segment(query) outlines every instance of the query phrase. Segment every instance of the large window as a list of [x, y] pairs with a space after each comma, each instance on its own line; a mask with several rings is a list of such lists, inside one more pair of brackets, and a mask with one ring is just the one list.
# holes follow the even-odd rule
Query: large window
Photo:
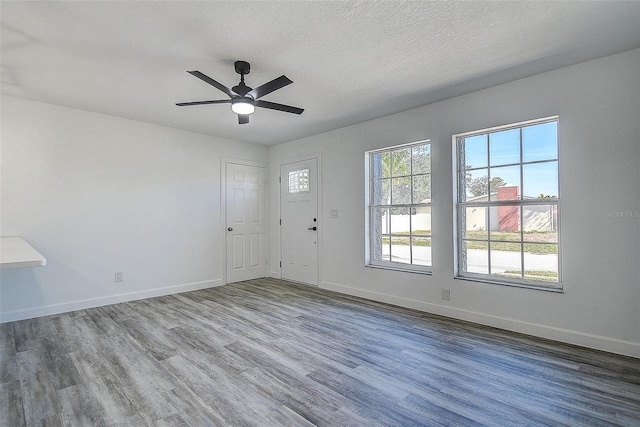
[[427, 140], [415, 143], [367, 153], [368, 175], [368, 248], [367, 265], [430, 273], [432, 264], [431, 259], [431, 158], [430, 145]]
[[557, 117], [455, 136], [457, 159], [457, 241], [458, 277], [473, 278], [503, 283], [560, 290], [559, 209]]

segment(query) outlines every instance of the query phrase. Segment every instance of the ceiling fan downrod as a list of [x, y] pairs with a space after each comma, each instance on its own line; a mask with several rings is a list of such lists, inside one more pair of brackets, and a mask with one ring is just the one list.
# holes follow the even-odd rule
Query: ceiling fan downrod
[[253, 89], [245, 84], [244, 77], [245, 75], [250, 73], [250, 64], [245, 61], [236, 61], [234, 64], [235, 70], [241, 77], [240, 83], [232, 88], [233, 91], [242, 97], [244, 97]]

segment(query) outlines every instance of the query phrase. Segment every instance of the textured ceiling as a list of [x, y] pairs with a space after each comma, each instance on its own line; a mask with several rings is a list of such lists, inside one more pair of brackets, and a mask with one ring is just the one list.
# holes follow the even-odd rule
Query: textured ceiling
[[[394, 113], [552, 69], [640, 47], [640, 2], [425, 2], [387, 1], [367, 2], [191, 2], [54, 2], [1, 2], [1, 90], [3, 94], [138, 120], [256, 144], [273, 145]], [[232, 63], [240, 59], [252, 63], [247, 83], [254, 88], [285, 73], [295, 83], [268, 95], [263, 99], [306, 108], [301, 116], [257, 108], [248, 125], [239, 125], [228, 105], [177, 107], [176, 102], [225, 98], [222, 93], [185, 72], [197, 69], [231, 88], [239, 80]]]

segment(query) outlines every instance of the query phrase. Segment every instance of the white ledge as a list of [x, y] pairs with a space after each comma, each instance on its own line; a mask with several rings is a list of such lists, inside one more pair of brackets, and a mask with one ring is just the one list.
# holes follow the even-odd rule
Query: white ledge
[[11, 237], [0, 237], [0, 269], [22, 268], [33, 267], [40, 267], [46, 265], [46, 259], [21, 237], [13, 236]]

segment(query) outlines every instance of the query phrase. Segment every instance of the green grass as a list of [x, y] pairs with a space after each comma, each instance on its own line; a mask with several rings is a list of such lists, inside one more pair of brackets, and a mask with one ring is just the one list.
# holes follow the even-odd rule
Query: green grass
[[[557, 282], [558, 280], [558, 273], [554, 271], [540, 270], [525, 270], [524, 274], [524, 278], [534, 280], [550, 281]], [[518, 270], [508, 270], [498, 274], [497, 275], [508, 277], [521, 277], [521, 272]]]
[[[557, 245], [553, 244], [532, 244], [524, 243], [524, 253], [541, 254], [557, 254]], [[495, 242], [491, 242], [491, 250], [520, 252], [520, 243]], [[488, 243], [479, 241], [467, 241], [467, 249], [475, 249], [488, 250]]]
[[[413, 246], [431, 247], [431, 238], [417, 238], [419, 239], [414, 238]], [[394, 245], [407, 246], [410, 244], [410, 237], [398, 237], [394, 236], [392, 237]], [[383, 244], [389, 244], [389, 237], [383, 237], [382, 240]]]
[[[536, 232], [524, 232], [524, 252], [535, 254], [558, 254], [557, 236], [556, 232]], [[520, 232], [508, 232], [490, 231], [491, 250], [517, 252], [521, 251], [520, 242]], [[415, 239], [415, 235], [431, 235], [431, 230], [413, 230], [414, 240], [414, 246], [431, 247], [431, 238]], [[409, 231], [395, 233], [392, 237], [394, 245], [408, 246], [410, 244]], [[487, 241], [480, 241], [470, 240], [466, 241], [468, 249], [474, 249], [487, 250], [489, 245]], [[465, 236], [469, 239], [477, 239], [486, 240], [489, 236], [488, 231], [467, 231]], [[389, 244], [389, 237], [382, 237], [383, 244]], [[494, 240], [502, 240], [497, 242]]]
[[[554, 231], [525, 231], [523, 234], [524, 241], [534, 243], [557, 243], [557, 233]], [[491, 240], [510, 241], [520, 241], [520, 232], [495, 231], [491, 231], [490, 236]], [[489, 236], [488, 232], [485, 230], [470, 230], [465, 233], [467, 239], [487, 240]]]
[[[431, 235], [431, 230], [413, 230], [412, 234], [415, 235]], [[409, 235], [409, 231], [406, 231], [402, 232], [396, 232], [392, 234], [396, 235]]]
[[[520, 247], [519, 243], [521, 238], [520, 232], [491, 231], [490, 233], [485, 230], [472, 231], [466, 231], [466, 238], [471, 239], [486, 240], [491, 238], [491, 249], [494, 250], [520, 252]], [[557, 242], [557, 233], [554, 231], [525, 231], [522, 236], [524, 240], [524, 252], [535, 254], [557, 254], [558, 247]], [[467, 249], [480, 249], [487, 250], [487, 242], [477, 241], [467, 241]]]

